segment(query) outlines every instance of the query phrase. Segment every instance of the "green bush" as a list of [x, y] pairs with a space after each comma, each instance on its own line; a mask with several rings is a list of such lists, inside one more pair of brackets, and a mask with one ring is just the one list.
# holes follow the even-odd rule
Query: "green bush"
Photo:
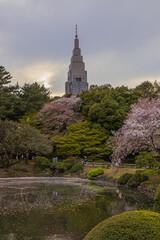
[[42, 168], [38, 166], [34, 166], [36, 167], [34, 169], [36, 174], [41, 173], [43, 172]]
[[94, 179], [98, 176], [104, 174], [104, 169], [100, 168], [95, 168], [97, 169], [90, 170], [87, 175], [88, 179], [94, 180], [92, 179]]
[[75, 158], [69, 158], [71, 159], [67, 159], [62, 162], [65, 164], [65, 165], [67, 169], [67, 170], [71, 169], [74, 164], [75, 164], [76, 160]]
[[124, 174], [118, 178], [117, 183], [123, 185], [127, 184], [128, 181], [133, 175], [134, 174], [126, 173]]
[[35, 169], [39, 171], [42, 170], [42, 171], [47, 168], [50, 168], [51, 164], [50, 160], [44, 157], [42, 157], [38, 156], [34, 158], [35, 165]]
[[53, 171], [56, 171], [56, 167], [57, 163], [56, 162], [52, 162], [54, 163], [51, 163], [50, 169]]
[[90, 231], [84, 239], [85, 240], [156, 240], [160, 239], [160, 214], [154, 212], [146, 211], [132, 211], [130, 212], [126, 212], [119, 215], [116, 215], [109, 218], [99, 224]]
[[50, 168], [46, 168], [45, 171], [46, 175], [49, 176], [53, 176], [53, 173], [51, 169]]
[[139, 168], [140, 167], [151, 167], [149, 168], [159, 167], [160, 165], [160, 163], [156, 157], [155, 157], [153, 152], [141, 151], [143, 152], [138, 153], [140, 154], [136, 156], [135, 161]]
[[81, 164], [74, 164], [70, 170], [70, 173], [74, 173], [78, 171], [79, 170], [83, 170], [83, 165]]
[[155, 193], [154, 200], [153, 212], [154, 211], [160, 213], [160, 185], [159, 185]]
[[131, 187], [136, 187], [140, 185], [142, 181], [143, 182], [145, 181], [149, 178], [148, 177], [146, 174], [142, 173], [136, 173], [128, 180], [127, 185]]
[[64, 163], [62, 162], [58, 162], [54, 165], [56, 166], [56, 170], [60, 173], [64, 173], [67, 169]]

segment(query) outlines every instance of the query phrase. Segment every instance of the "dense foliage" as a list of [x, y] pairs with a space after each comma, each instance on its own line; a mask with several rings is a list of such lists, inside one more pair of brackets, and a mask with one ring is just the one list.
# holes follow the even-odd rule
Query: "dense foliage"
[[42, 131], [48, 135], [52, 137], [52, 136], [60, 134], [64, 134], [66, 130], [66, 127], [69, 126], [74, 123], [84, 121], [84, 118], [81, 114], [82, 101], [81, 101], [79, 97], [73, 96], [69, 98], [63, 97], [51, 102], [44, 104], [43, 108], [39, 111], [39, 113], [37, 117], [37, 123], [42, 126]]
[[58, 136], [52, 137], [53, 142], [55, 147], [55, 155], [61, 158], [66, 158], [70, 156], [80, 156], [78, 157], [88, 156], [88, 159], [93, 161], [103, 159], [107, 160], [109, 156], [110, 152], [110, 148], [106, 146], [106, 143], [107, 137], [105, 133], [96, 129], [90, 129], [89, 124], [86, 122], [79, 122], [72, 125], [68, 127], [67, 126], [68, 134], [64, 136]]
[[85, 238], [84, 240], [151, 240], [160, 239], [160, 214], [152, 212], [146, 211], [133, 211], [131, 212], [126, 212], [119, 215], [113, 216], [107, 219], [93, 228]]
[[5, 120], [3, 119], [14, 120], [19, 120], [24, 114], [38, 112], [42, 107], [44, 103], [49, 101], [50, 99], [49, 94], [50, 94], [49, 90], [44, 87], [44, 85], [41, 86], [37, 83], [36, 82], [32, 84], [24, 84], [21, 88], [18, 84], [14, 85], [9, 85], [11, 82], [10, 78], [12, 78], [9, 72], [7, 72], [3, 66], [0, 66], [0, 119]]
[[37, 154], [42, 154], [46, 155], [52, 152], [52, 148], [48, 140], [37, 130], [28, 125], [24, 124], [19, 124], [15, 122], [5, 120], [7, 121], [0, 121], [0, 167], [8, 167], [19, 161], [25, 160], [27, 162], [29, 158], [29, 157], [33, 156]]
[[111, 134], [111, 131], [119, 129], [122, 125], [127, 113], [130, 109], [130, 105], [136, 102], [140, 96], [144, 98], [147, 97], [156, 97], [157, 93], [158, 83], [156, 88], [149, 82], [147, 81], [138, 86], [134, 89], [130, 89], [124, 86], [114, 88], [110, 85], [104, 85], [100, 86], [94, 85], [91, 86], [89, 91], [84, 92], [79, 96], [82, 100], [83, 104], [82, 109], [82, 113], [90, 123], [93, 126], [104, 131], [108, 134]]
[[97, 169], [90, 170], [87, 175], [88, 179], [94, 180], [94, 178], [95, 180], [97, 176], [105, 174], [104, 173], [104, 169], [100, 168], [95, 168]]
[[134, 175], [130, 173], [126, 173], [124, 174], [118, 178], [117, 183], [123, 185], [128, 184], [126, 183], [130, 180], [129, 179]]
[[38, 156], [34, 158], [35, 166], [35, 168], [37, 172], [40, 172], [46, 169], [46, 168], [50, 168], [51, 166], [51, 162], [45, 157]]
[[70, 158], [63, 160], [63, 162], [65, 165], [66, 166], [67, 170], [71, 169], [73, 165], [77, 162], [77, 158], [70, 157]]
[[131, 111], [129, 112], [122, 128], [119, 129], [114, 135], [114, 159], [122, 158], [126, 157], [130, 153], [134, 154], [140, 151], [145, 150], [149, 150], [151, 151], [156, 149], [159, 148], [154, 141], [153, 137], [155, 132], [157, 128], [160, 128], [160, 100], [159, 98], [155, 99], [151, 98], [153, 99], [145, 98], [147, 99], [139, 99], [138, 103], [132, 105], [131, 107]]
[[148, 176], [144, 173], [136, 172], [138, 173], [136, 173], [130, 178], [129, 179], [127, 183], [128, 186], [133, 187], [138, 187], [140, 184], [148, 179]]
[[141, 151], [143, 152], [141, 152], [135, 157], [135, 161], [139, 168], [140, 167], [148, 167], [152, 168], [154, 167], [158, 167], [160, 166], [160, 162], [158, 158], [156, 157], [155, 156], [153, 152]]
[[66, 165], [64, 164], [66, 163], [60, 162], [56, 162], [58, 163], [54, 163], [55, 167], [56, 170], [60, 173], [64, 173], [67, 169]]
[[83, 170], [83, 165], [81, 164], [74, 164], [70, 170], [70, 173], [74, 173], [80, 170]]
[[155, 193], [154, 199], [154, 203], [153, 210], [154, 211], [158, 213], [160, 213], [160, 185], [159, 185]]
[[[118, 158], [125, 158], [126, 156], [141, 152], [136, 158], [136, 162], [141, 166], [158, 167], [160, 162], [152, 155], [151, 151], [159, 148], [153, 138], [156, 129], [160, 127], [160, 102], [158, 98], [160, 87], [157, 81], [153, 84], [147, 81], [132, 89], [124, 86], [113, 88], [110, 84], [101, 86], [92, 85], [89, 90], [81, 93], [79, 97], [74, 96], [56, 97], [51, 101], [49, 94], [49, 90], [35, 82], [32, 84], [24, 84], [21, 88], [18, 84], [14, 85], [10, 85], [12, 76], [3, 66], [0, 66], [0, 120], [5, 121], [0, 123], [9, 126], [7, 131], [7, 127], [0, 129], [2, 135], [0, 144], [4, 146], [0, 148], [1, 163], [1, 167], [5, 166], [9, 158], [8, 167], [15, 158], [18, 162], [22, 157], [28, 159], [29, 155], [38, 154], [46, 154], [51, 147], [41, 147], [43, 141], [47, 141], [43, 135], [38, 132], [34, 132], [34, 128], [38, 129], [49, 138], [51, 137], [54, 145], [53, 155], [63, 159], [74, 157], [81, 158], [87, 156], [89, 161], [109, 160], [113, 149], [113, 161], [117, 161]], [[7, 123], [5, 120], [12, 120], [16, 122]], [[144, 154], [144, 149], [150, 152]], [[113, 139], [113, 131], [117, 131], [114, 135]], [[36, 137], [40, 141], [35, 142]], [[67, 169], [72, 168], [68, 164]], [[11, 150], [9, 150], [9, 145], [11, 145]], [[19, 121], [21, 125], [17, 124]]]

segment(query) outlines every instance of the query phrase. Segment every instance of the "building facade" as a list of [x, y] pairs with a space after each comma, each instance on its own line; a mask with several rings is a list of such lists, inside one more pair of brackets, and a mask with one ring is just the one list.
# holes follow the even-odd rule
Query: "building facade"
[[68, 78], [67, 82], [65, 84], [65, 94], [70, 94], [77, 95], [84, 91], [88, 90], [87, 75], [87, 71], [85, 71], [85, 63], [83, 62], [83, 58], [81, 55], [81, 50], [79, 47], [79, 41], [77, 33], [77, 24], [76, 26], [76, 33], [74, 43], [74, 47], [70, 65], [69, 64]]

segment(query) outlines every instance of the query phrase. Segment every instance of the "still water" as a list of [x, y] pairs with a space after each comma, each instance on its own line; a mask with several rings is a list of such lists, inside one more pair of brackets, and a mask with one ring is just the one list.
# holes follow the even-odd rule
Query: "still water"
[[82, 240], [87, 233], [97, 224], [110, 216], [127, 211], [145, 209], [152, 209], [152, 201], [145, 196], [134, 190], [124, 188], [120, 189], [114, 186], [105, 185], [101, 183], [98, 184], [93, 182], [77, 179], [40, 178], [32, 179], [12, 179], [0, 180], [0, 240]]

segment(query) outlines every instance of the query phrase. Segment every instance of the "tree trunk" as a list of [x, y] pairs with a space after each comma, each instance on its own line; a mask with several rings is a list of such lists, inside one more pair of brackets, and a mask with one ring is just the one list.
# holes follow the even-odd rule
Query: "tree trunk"
[[16, 161], [18, 162], [19, 161], [18, 154], [16, 154]]
[[25, 163], [28, 164], [29, 157], [29, 153], [27, 151], [26, 154], [26, 159]]

